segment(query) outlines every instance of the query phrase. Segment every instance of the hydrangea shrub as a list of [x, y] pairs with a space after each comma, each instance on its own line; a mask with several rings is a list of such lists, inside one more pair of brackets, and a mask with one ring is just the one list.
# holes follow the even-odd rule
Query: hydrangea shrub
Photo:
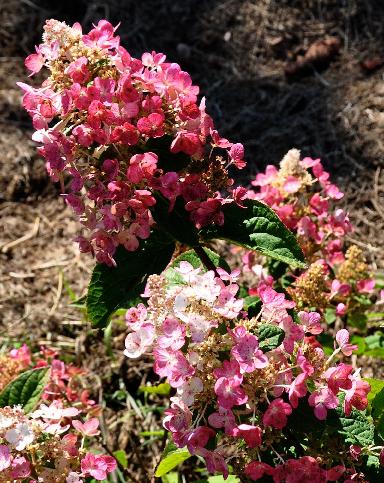
[[[164, 411], [163, 426], [177, 449], [166, 453], [168, 471], [174, 453], [176, 462], [194, 455], [203, 460], [209, 473], [237, 475], [242, 481], [309, 482], [343, 481], [348, 482], [383, 481], [382, 389], [373, 391], [350, 358], [359, 347], [348, 331], [352, 327], [365, 335], [366, 326], [358, 323], [380, 298], [375, 291], [375, 280], [359, 247], [347, 245], [345, 237], [353, 229], [346, 213], [336, 204], [343, 196], [318, 159], [302, 158], [297, 150], [291, 150], [282, 161], [279, 169], [271, 165], [252, 182], [253, 188], [234, 185], [232, 170], [245, 168], [243, 145], [221, 138], [188, 73], [159, 53], [144, 53], [140, 59], [133, 58], [121, 44], [115, 27], [103, 19], [85, 35], [80, 25], [47, 20], [42, 42], [25, 62], [32, 75], [48, 68], [48, 76], [39, 88], [19, 83], [24, 92], [23, 105], [31, 116], [35, 131], [33, 135], [52, 179], [60, 182], [64, 201], [74, 210], [82, 227], [77, 239], [81, 251], [97, 258], [86, 300], [88, 315], [95, 327], [106, 327], [116, 309], [126, 308], [127, 334], [124, 353], [130, 359], [151, 355], [155, 373], [170, 386], [170, 407]], [[8, 406], [12, 421], [20, 420], [32, 435], [36, 423], [45, 430], [52, 424], [46, 414], [55, 413], [54, 424], [62, 429], [63, 402], [56, 400], [27, 416]], [[61, 481], [73, 482], [90, 475], [99, 480], [115, 468], [108, 456], [87, 455], [79, 462], [76, 455], [71, 474]], [[11, 454], [9, 437], [0, 434], [0, 470], [11, 472], [17, 456]], [[221, 239], [237, 247], [228, 260], [210, 250]], [[98, 431], [93, 419], [72, 422], [73, 429], [82, 434]], [[161, 462], [155, 476], [165, 474]]]
[[114, 471], [117, 465], [115, 459], [107, 454], [95, 454], [88, 450], [89, 442], [100, 434], [98, 417], [102, 409], [92, 400], [80, 377], [84, 371], [72, 365], [68, 365], [59, 359], [54, 351], [44, 348], [38, 353], [33, 354], [25, 344], [17, 349], [13, 349], [0, 357], [0, 440], [0, 482], [56, 482], [79, 483], [91, 478], [98, 481], [106, 480], [108, 474]]

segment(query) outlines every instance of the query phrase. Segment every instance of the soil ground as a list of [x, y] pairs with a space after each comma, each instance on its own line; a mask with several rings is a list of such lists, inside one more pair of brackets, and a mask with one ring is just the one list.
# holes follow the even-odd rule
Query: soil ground
[[[79, 20], [85, 29], [102, 17], [121, 24], [119, 31], [124, 46], [135, 56], [146, 50], [161, 51], [191, 73], [195, 83], [201, 85], [201, 94], [207, 97], [208, 107], [222, 135], [245, 144], [248, 166], [243, 181], [270, 163], [276, 164], [291, 147], [300, 148], [303, 154], [323, 159], [333, 178], [347, 192], [344, 202], [357, 229], [351, 238], [365, 249], [368, 259], [380, 270], [384, 270], [384, 154], [383, 137], [384, 115], [383, 47], [384, 33], [384, 2], [377, 0], [150, 0], [139, 2], [132, 0], [86, 1], [0, 0], [0, 326], [0, 345], [25, 338], [35, 345], [46, 344], [63, 350], [89, 369], [99, 387], [107, 388], [107, 396], [99, 389], [99, 398], [107, 398], [106, 435], [110, 448], [127, 448], [131, 481], [147, 481], [160, 451], [161, 441], [140, 437], [139, 430], [158, 430], [158, 414], [147, 409], [145, 397], [137, 400], [130, 396], [123, 401], [119, 397], [122, 386], [134, 397], [139, 385], [151, 378], [150, 362], [130, 363], [120, 356], [124, 334], [117, 329], [111, 342], [112, 362], [101, 334], [91, 333], [80, 312], [68, 303], [85, 291], [93, 261], [79, 254], [72, 240], [78, 230], [74, 218], [58, 195], [59, 189], [50, 182], [32, 141], [30, 120], [20, 107], [20, 93], [14, 82], [27, 79], [22, 59], [38, 44], [45, 19], [53, 17], [72, 23]], [[302, 69], [296, 67], [311, 45], [331, 37], [338, 40], [340, 50]], [[380, 368], [366, 364], [366, 374], [378, 373]]]

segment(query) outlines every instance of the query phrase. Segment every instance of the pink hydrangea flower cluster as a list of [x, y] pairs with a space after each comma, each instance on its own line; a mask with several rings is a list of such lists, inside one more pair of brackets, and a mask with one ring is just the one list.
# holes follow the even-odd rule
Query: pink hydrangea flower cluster
[[[331, 183], [329, 174], [324, 169], [320, 160], [307, 157], [301, 160], [300, 153], [297, 149], [292, 149], [284, 157], [278, 170], [274, 165], [268, 165], [265, 172], [257, 174], [255, 179], [251, 184], [257, 188], [256, 197], [275, 209], [278, 215], [291, 230], [297, 230], [299, 235], [304, 235], [319, 244], [332, 233], [339, 238], [352, 230], [348, 217], [342, 209], [333, 210], [329, 200], [340, 200], [344, 195], [337, 186]], [[310, 199], [304, 201], [299, 198], [304, 194]], [[308, 205], [308, 210], [301, 210], [303, 204]], [[332, 250], [328, 253], [332, 256], [336, 250]]]
[[[228, 273], [222, 269], [204, 272], [185, 261], [163, 275], [150, 277], [144, 294], [148, 299], [148, 305], [140, 304], [126, 312], [126, 322], [130, 331], [126, 338], [124, 354], [134, 359], [145, 353], [153, 354], [155, 372], [177, 390], [163, 421], [164, 428], [171, 433], [177, 447], [186, 447], [190, 453], [204, 458], [209, 471], [228, 475], [228, 465], [234, 457], [243, 473], [254, 479], [265, 473], [273, 476], [275, 482], [296, 481], [287, 475], [297, 472], [313, 472], [313, 482], [331, 481], [330, 473], [336, 471], [329, 460], [328, 469], [321, 468], [313, 458], [307, 457], [285, 463], [275, 468], [263, 463], [263, 456], [274, 449], [274, 444], [281, 441], [290, 416], [299, 408], [299, 400], [307, 400], [317, 420], [326, 420], [329, 411], [341, 405], [339, 397], [343, 394], [343, 409], [346, 416], [351, 414], [352, 408], [363, 409], [367, 407], [367, 397], [370, 387], [350, 365], [339, 360], [340, 355], [349, 356], [356, 347], [350, 344], [348, 330], [340, 330], [336, 335], [334, 354], [327, 358], [313, 336], [321, 333], [320, 314], [316, 312], [299, 311], [296, 320], [291, 316], [295, 303], [273, 289], [269, 283], [261, 282], [257, 290], [262, 303], [257, 317], [249, 318], [243, 310], [243, 300], [238, 297], [238, 270]], [[284, 337], [273, 347], [264, 346], [260, 335], [265, 328], [275, 329]], [[351, 473], [345, 465], [339, 475]], [[328, 456], [322, 455], [326, 466]]]
[[[84, 228], [84, 233], [77, 238], [81, 251], [93, 253], [98, 261], [113, 266], [116, 247], [121, 245], [130, 251], [136, 250], [141, 239], [148, 239], [153, 221], [151, 210], [156, 203], [154, 190], [170, 201], [171, 210], [177, 197], [181, 198], [193, 222], [198, 227], [214, 222], [223, 223], [222, 204], [234, 199], [228, 172], [228, 166], [244, 167], [244, 150], [241, 144], [234, 144], [220, 137], [211, 118], [206, 112], [204, 99], [197, 103], [199, 88], [193, 84], [189, 75], [178, 64], [169, 62], [162, 53], [144, 53], [140, 59], [133, 58], [122, 46], [113, 26], [103, 19], [88, 33], [83, 33], [79, 23], [70, 27], [56, 20], [47, 20], [42, 42], [24, 62], [33, 76], [45, 66], [51, 74], [38, 89], [19, 82], [24, 92], [23, 105], [32, 118], [35, 131], [32, 138], [40, 144], [39, 152], [45, 159], [48, 172], [54, 181], [61, 181], [65, 200], [78, 216]], [[65, 194], [63, 175], [70, 175], [71, 181]], [[174, 162], [170, 168], [163, 162]], [[227, 200], [222, 197], [226, 190]]]
[[57, 352], [49, 348], [42, 347], [39, 352], [32, 353], [27, 345], [23, 344], [18, 348], [12, 349], [7, 356], [0, 360], [0, 368], [4, 363], [4, 367], [11, 365], [14, 361], [18, 363], [16, 372], [9, 374], [5, 371], [0, 372], [0, 389], [12, 380], [16, 378], [19, 373], [25, 370], [34, 368], [49, 367], [49, 378], [47, 383], [41, 396], [42, 401], [52, 402], [59, 401], [66, 406], [75, 406], [83, 411], [93, 415], [99, 415], [100, 411], [100, 406], [93, 400], [89, 396], [89, 391], [86, 384], [86, 371], [71, 364], [67, 364], [58, 358]]
[[[345, 196], [335, 184], [331, 183], [329, 173], [325, 171], [319, 159], [301, 158], [298, 149], [291, 149], [281, 161], [279, 169], [272, 165], [267, 166], [266, 171], [258, 174], [252, 184], [256, 188], [252, 196], [264, 202], [274, 209], [286, 226], [295, 233], [308, 262], [316, 273], [315, 263], [318, 268], [318, 276], [324, 280], [322, 284], [317, 283], [318, 291], [322, 292], [322, 297], [313, 298], [304, 296], [298, 289], [295, 293], [295, 285], [306, 284], [306, 278], [312, 278], [304, 271], [299, 278], [290, 289], [291, 296], [303, 307], [315, 307], [322, 312], [328, 307], [333, 308], [335, 315], [341, 317], [350, 312], [361, 308], [361, 296], [365, 305], [369, 304], [369, 298], [375, 289], [375, 281], [370, 275], [361, 250], [355, 246], [347, 246], [346, 236], [354, 230], [345, 211], [334, 205]], [[255, 274], [259, 279], [263, 277], [256, 255], [252, 252], [246, 252], [243, 258], [244, 270]], [[310, 292], [313, 288], [308, 286]]]
[[10, 481], [35, 483], [45, 481], [54, 481], [60, 483], [80, 483], [91, 477], [100, 481], [106, 479], [107, 475], [116, 469], [116, 461], [111, 456], [99, 454], [93, 454], [84, 449], [84, 439], [99, 435], [99, 422], [97, 418], [92, 418], [83, 422], [76, 418], [80, 417], [80, 411], [74, 407], [64, 407], [60, 401], [55, 401], [48, 405], [42, 404], [39, 408], [27, 416], [20, 407], [8, 407], [0, 408], [0, 481]]
[[346, 470], [345, 466], [339, 465], [331, 468], [327, 470], [322, 468], [316, 460], [316, 459], [310, 456], [306, 456], [296, 459], [290, 459], [274, 468], [267, 464], [257, 461], [249, 463], [245, 469], [245, 474], [252, 480], [256, 481], [264, 476], [268, 475], [273, 477], [273, 481], [278, 482], [283, 481], [286, 483], [295, 483], [299, 481], [312, 481], [315, 483], [324, 483], [330, 481], [342, 481], [347, 482], [358, 481], [358, 474]]

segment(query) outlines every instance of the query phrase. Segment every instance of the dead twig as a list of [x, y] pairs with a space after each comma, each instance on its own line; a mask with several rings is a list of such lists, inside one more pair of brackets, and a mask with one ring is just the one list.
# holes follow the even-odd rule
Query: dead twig
[[57, 267], [64, 267], [68, 265], [73, 262], [75, 258], [72, 259], [59, 261], [61, 260], [54, 260], [50, 261], [40, 264], [33, 265], [30, 270], [39, 270]]
[[48, 315], [51, 316], [54, 314], [57, 308], [60, 301], [61, 296], [63, 287], [63, 272], [61, 271], [60, 270], [59, 274], [57, 290], [53, 306], [51, 308]]
[[33, 227], [31, 231], [25, 235], [17, 239], [12, 241], [5, 244], [1, 247], [1, 251], [2, 253], [6, 253], [12, 248], [13, 248], [18, 245], [23, 243], [36, 236], [39, 230], [40, 221], [40, 217], [36, 217], [34, 223]]
[[366, 243], [365, 243], [349, 236], [346, 236], [346, 239], [359, 246], [372, 252], [380, 252], [381, 250], [380, 248], [370, 245], [372, 244]]

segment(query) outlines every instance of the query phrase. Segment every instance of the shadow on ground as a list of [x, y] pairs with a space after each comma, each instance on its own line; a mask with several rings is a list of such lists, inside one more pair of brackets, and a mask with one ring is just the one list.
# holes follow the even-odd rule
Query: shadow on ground
[[[210, 111], [223, 134], [246, 145], [250, 171], [254, 172], [269, 163], [278, 161], [287, 150], [294, 146], [302, 150], [303, 154], [321, 157], [336, 176], [352, 180], [359, 172], [359, 168], [367, 169], [384, 163], [380, 140], [381, 125], [376, 126], [368, 116], [367, 109], [380, 113], [384, 106], [383, 93], [380, 89], [383, 71], [378, 70], [369, 76], [362, 71], [359, 63], [380, 53], [384, 37], [384, 3], [378, 0], [318, 1], [311, 0], [283, 1], [261, 0], [203, 0], [198, 2], [194, 0], [101, 1], [70, 0], [66, 2], [39, 1], [36, 7], [25, 3], [25, 10], [32, 16], [33, 33], [40, 31], [45, 18], [55, 17], [70, 23], [80, 21], [86, 30], [101, 18], [107, 18], [115, 25], [121, 22], [119, 32], [123, 43], [132, 54], [138, 56], [145, 50], [161, 51], [191, 73], [195, 83], [201, 85], [201, 94], [207, 96]], [[284, 75], [285, 68], [313, 42], [329, 36], [336, 36], [343, 43], [340, 53], [322, 73], [311, 68], [308, 74], [291, 80]], [[20, 55], [25, 54], [25, 48], [39, 42], [38, 36], [29, 31], [30, 39], [20, 42]]]

